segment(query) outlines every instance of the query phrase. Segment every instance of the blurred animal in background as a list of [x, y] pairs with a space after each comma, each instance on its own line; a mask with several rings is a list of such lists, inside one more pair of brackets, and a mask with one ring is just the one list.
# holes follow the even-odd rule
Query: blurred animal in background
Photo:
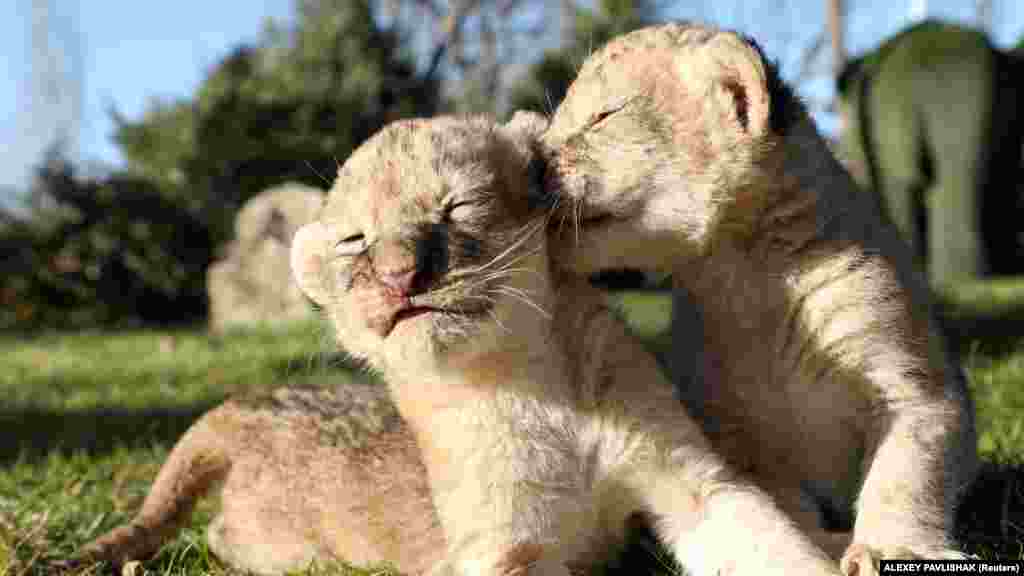
[[860, 184], [878, 191], [888, 212], [927, 270], [933, 285], [944, 285], [987, 275], [1003, 275], [1024, 273], [1024, 218], [1020, 179], [1024, 125], [1024, 65], [1020, 56], [994, 48], [984, 33], [957, 25], [931, 20], [916, 24], [886, 41], [878, 50], [849, 62], [839, 77], [837, 88], [843, 120], [842, 150]]
[[211, 264], [207, 272], [207, 286], [210, 304], [209, 324], [212, 330], [223, 330], [229, 327], [296, 320], [308, 317], [313, 309], [292, 280], [289, 271], [289, 256], [292, 237], [297, 229], [314, 218], [323, 200], [323, 192], [318, 189], [294, 183], [287, 183], [267, 190], [246, 202], [238, 213], [235, 223], [235, 239], [228, 246], [226, 257]]

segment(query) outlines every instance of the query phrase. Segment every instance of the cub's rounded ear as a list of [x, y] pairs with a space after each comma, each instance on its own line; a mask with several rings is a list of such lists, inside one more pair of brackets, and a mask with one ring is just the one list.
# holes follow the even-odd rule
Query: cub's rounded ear
[[[756, 137], [765, 135], [773, 129], [772, 91], [777, 83], [782, 90], [781, 80], [772, 77], [776, 72], [766, 61], [761, 51], [756, 44], [740, 35], [732, 32], [722, 32], [715, 35], [701, 50], [704, 57], [701, 64], [707, 75], [709, 104], [714, 107], [720, 117], [733, 121], [732, 127], [747, 135]], [[780, 100], [775, 105], [784, 105]]]
[[548, 128], [550, 121], [548, 117], [535, 112], [519, 110], [515, 112], [510, 120], [502, 126], [503, 130], [510, 134], [521, 158], [526, 160], [525, 170], [527, 187], [527, 202], [529, 210], [544, 209], [550, 208], [554, 205], [556, 196], [544, 187], [544, 179], [546, 172], [546, 160], [539, 144], [539, 138]]
[[304, 294], [320, 306], [324, 306], [327, 301], [327, 293], [324, 278], [326, 259], [326, 230], [320, 222], [313, 221], [299, 228], [292, 240], [290, 255], [290, 263], [292, 275], [297, 285]]
[[531, 138], [539, 138], [541, 134], [546, 131], [549, 124], [549, 118], [536, 112], [520, 110], [515, 112], [512, 117], [504, 126], [507, 129], [524, 135]]

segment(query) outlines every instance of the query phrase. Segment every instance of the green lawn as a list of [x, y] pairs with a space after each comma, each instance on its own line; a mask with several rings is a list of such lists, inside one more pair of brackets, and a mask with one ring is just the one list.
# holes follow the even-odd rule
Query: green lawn
[[[330, 338], [320, 324], [294, 326], [281, 333], [267, 330], [236, 332], [217, 337], [200, 331], [145, 331], [111, 334], [46, 335], [28, 339], [0, 338], [0, 395], [6, 399], [0, 411], [0, 539], [0, 575], [44, 575], [53, 572], [48, 561], [66, 559], [80, 545], [108, 529], [127, 520], [139, 505], [170, 447], [197, 417], [232, 393], [289, 384], [326, 384], [361, 377], [330, 355]], [[165, 549], [145, 574], [233, 574], [219, 566], [206, 550], [202, 530], [212, 515], [211, 502], [199, 509], [189, 529]]]
[[[321, 324], [308, 324], [278, 332], [250, 330], [216, 337], [199, 331], [147, 331], [112, 334], [45, 335], [32, 338], [0, 337], [0, 460], [0, 576], [40, 576], [53, 573], [49, 562], [67, 558], [81, 543], [128, 519], [140, 504], [149, 484], [174, 441], [198, 416], [232, 392], [290, 384], [324, 384], [363, 377], [329, 354], [330, 340]], [[999, 322], [1018, 313], [1024, 294], [1017, 286], [991, 285], [1001, 298], [985, 298], [983, 286], [947, 298], [950, 318], [955, 316], [978, 411], [982, 453], [988, 462], [976, 489], [969, 494], [970, 513], [961, 514], [960, 534], [972, 552], [1020, 558], [1024, 540], [1024, 418], [1024, 323]], [[136, 574], [169, 575], [232, 574], [209, 556], [202, 535], [214, 504], [205, 502], [186, 531]], [[627, 317], [639, 333], [657, 348], [669, 323], [669, 304], [662, 294], [632, 292], [619, 298]], [[338, 568], [309, 574], [350, 573]], [[74, 574], [98, 573], [87, 569]]]

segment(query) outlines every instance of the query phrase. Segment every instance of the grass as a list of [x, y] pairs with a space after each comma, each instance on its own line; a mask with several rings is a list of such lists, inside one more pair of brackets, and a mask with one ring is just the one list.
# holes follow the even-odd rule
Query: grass
[[[199, 331], [147, 331], [107, 334], [47, 334], [29, 338], [0, 337], [0, 486], [0, 576], [41, 576], [52, 574], [52, 561], [66, 559], [83, 543], [127, 519], [136, 510], [171, 445], [197, 417], [231, 393], [288, 384], [324, 384], [364, 377], [322, 352], [330, 348], [322, 325], [297, 325], [282, 331], [254, 330], [216, 336]], [[1024, 308], [1024, 283], [998, 282], [944, 295], [944, 307], [955, 326], [977, 406], [980, 437], [979, 448], [987, 464], [961, 510], [958, 531], [968, 550], [988, 557], [1021, 558], [1024, 541], [1024, 385], [1024, 323], [1002, 322]], [[236, 575], [210, 555], [202, 535], [214, 510], [210, 501], [200, 507], [185, 530], [135, 575]], [[659, 293], [627, 293], [618, 300], [637, 333], [655, 348], [664, 348], [671, 304]], [[366, 576], [389, 572], [336, 566], [305, 571], [308, 576], [335, 574]], [[663, 562], [645, 539], [629, 554]], [[73, 573], [82, 576], [101, 572], [85, 569]]]
[[[218, 336], [198, 331], [144, 331], [108, 334], [47, 334], [27, 339], [10, 337], [0, 339], [0, 393], [4, 398], [0, 421], [0, 575], [50, 575], [50, 561], [67, 559], [84, 542], [131, 518], [173, 443], [197, 417], [232, 393], [282, 385], [332, 383], [361, 376], [320, 351], [328, 350], [324, 329], [318, 325], [298, 325], [281, 332], [266, 330], [241, 331]], [[206, 550], [202, 529], [212, 516], [212, 503], [206, 503], [196, 512], [189, 527], [153, 561], [144, 574], [234, 574], [220, 566]]]

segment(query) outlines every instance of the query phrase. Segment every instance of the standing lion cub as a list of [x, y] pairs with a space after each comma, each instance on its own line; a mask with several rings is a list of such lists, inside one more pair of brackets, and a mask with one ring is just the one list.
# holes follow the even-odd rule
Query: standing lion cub
[[694, 576], [837, 574], [836, 568], [756, 487], [739, 481], [711, 450], [697, 425], [689, 418], [653, 360], [610, 311], [599, 291], [554, 267], [548, 255], [547, 220], [554, 199], [539, 190], [541, 170], [532, 151], [530, 134], [479, 119], [440, 118], [392, 123], [357, 149], [340, 169], [320, 218], [299, 230], [292, 246], [292, 267], [299, 286], [326, 310], [342, 346], [383, 374], [399, 410], [418, 441], [449, 555], [437, 572], [471, 575], [567, 575], [570, 567], [589, 570], [622, 544], [628, 520], [639, 514], [653, 518], [654, 529], [678, 561]]
[[[814, 508], [843, 518], [856, 508], [853, 538], [840, 563], [846, 574], [873, 574], [878, 558], [958, 557], [949, 538], [955, 500], [976, 467], [973, 409], [960, 368], [936, 326], [925, 280], [912, 264], [911, 255], [872, 197], [859, 191], [828, 150], [805, 111], [755, 45], [736, 34], [697, 25], [673, 24], [647, 28], [615, 39], [586, 61], [542, 139], [551, 159], [550, 185], [567, 198], [564, 218], [579, 224], [559, 245], [559, 259], [581, 274], [626, 267], [672, 273], [677, 301], [697, 303], [704, 321], [705, 374], [691, 383], [679, 374], [681, 391], [719, 453], [775, 496], [787, 511], [808, 526], [820, 523]], [[688, 354], [682, 330], [675, 340], [676, 355]]]

